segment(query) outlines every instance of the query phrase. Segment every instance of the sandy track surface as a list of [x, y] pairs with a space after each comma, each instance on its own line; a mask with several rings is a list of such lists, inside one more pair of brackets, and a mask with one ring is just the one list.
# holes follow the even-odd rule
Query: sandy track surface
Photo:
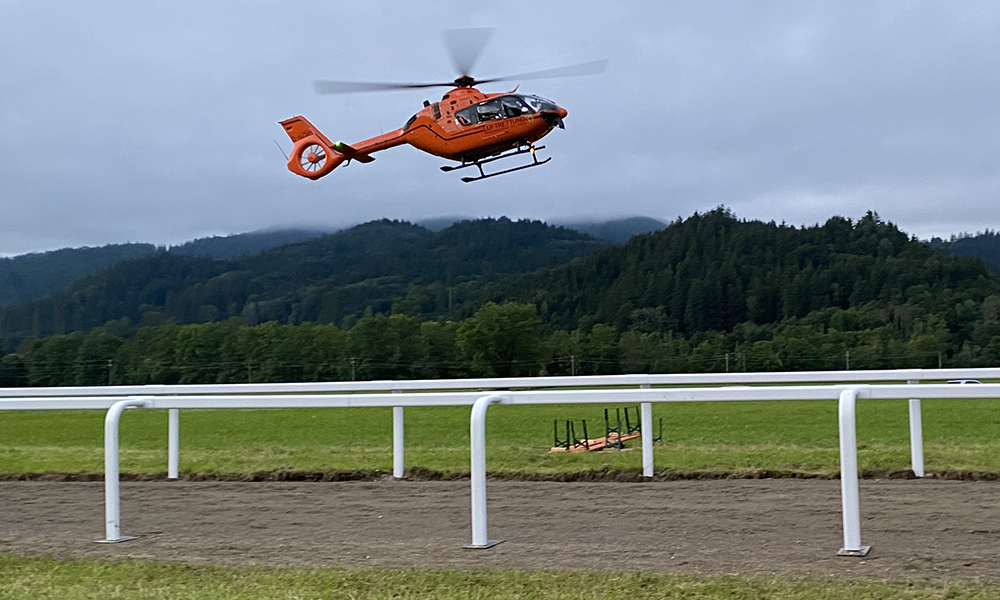
[[874, 547], [867, 559], [836, 557], [842, 542], [839, 481], [773, 479], [763, 480], [614, 483], [493, 482], [489, 483], [489, 537], [507, 540], [491, 550], [462, 550], [470, 540], [469, 482], [397, 481], [313, 483], [148, 482], [122, 484], [122, 532], [140, 539], [120, 544], [94, 544], [103, 534], [103, 484], [88, 482], [0, 482], [0, 553], [107, 558], [131, 557], [200, 563], [337, 566], [357, 565], [514, 568], [583, 568], [706, 573], [809, 573], [860, 576], [1000, 579], [1000, 482], [922, 481], [861, 481], [862, 541]]

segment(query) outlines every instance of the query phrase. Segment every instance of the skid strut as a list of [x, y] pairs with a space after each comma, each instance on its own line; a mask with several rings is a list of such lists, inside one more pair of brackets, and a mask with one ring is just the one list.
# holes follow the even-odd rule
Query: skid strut
[[[447, 172], [474, 166], [478, 168], [480, 173], [480, 177], [463, 177], [461, 180], [466, 183], [477, 181], [542, 165], [550, 161], [551, 157], [541, 160], [536, 157], [536, 151], [546, 148], [543, 146], [536, 147], [530, 145], [525, 148], [518, 148], [516, 151], [494, 157], [470, 162], [457, 166], [444, 166], [440, 167], [442, 171]], [[499, 160], [523, 154], [530, 154], [531, 154], [533, 162], [528, 164], [489, 174], [486, 174], [483, 170], [482, 165]]]

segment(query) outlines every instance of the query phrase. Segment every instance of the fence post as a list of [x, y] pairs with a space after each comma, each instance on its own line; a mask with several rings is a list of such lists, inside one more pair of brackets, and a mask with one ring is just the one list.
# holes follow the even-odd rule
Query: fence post
[[404, 455], [405, 448], [404, 443], [404, 410], [402, 406], [395, 406], [393, 409], [393, 477], [399, 479], [403, 477], [405, 468]]
[[471, 460], [471, 470], [470, 474], [471, 484], [472, 538], [472, 544], [463, 547], [469, 549], [484, 549], [491, 548], [504, 540], [489, 540], [487, 532], [486, 477], [485, 454], [485, 422], [486, 412], [489, 405], [501, 403], [505, 397], [497, 395], [486, 395], [477, 399], [472, 408], [470, 420]]
[[[909, 399], [909, 418], [911, 450], [911, 463], [912, 469], [916, 477], [924, 477], [925, 473], [924, 468], [923, 435], [922, 437], [922, 422], [921, 399]], [[908, 384], [917, 384], [918, 380], [908, 380]]]
[[870, 546], [862, 546], [860, 538], [860, 517], [856, 428], [856, 402], [859, 390], [854, 388], [842, 390], [839, 400], [839, 425], [843, 528], [844, 546], [837, 554], [843, 556], [866, 556], [870, 550]]
[[179, 409], [168, 409], [168, 479], [177, 479], [179, 476]]
[[[652, 407], [651, 402], [644, 402], [640, 404], [640, 418], [643, 472], [643, 477], [653, 477], [654, 473], [653, 442], [653, 430]], [[641, 384], [640, 389], [650, 389], [650, 384]]]
[[106, 537], [98, 542], [107, 543], [122, 542], [135, 539], [135, 536], [122, 536], [120, 529], [120, 498], [119, 475], [119, 423], [122, 412], [128, 407], [139, 407], [146, 408], [151, 407], [152, 401], [148, 399], [131, 398], [120, 401], [111, 406], [106, 414], [105, 425], [105, 475]]

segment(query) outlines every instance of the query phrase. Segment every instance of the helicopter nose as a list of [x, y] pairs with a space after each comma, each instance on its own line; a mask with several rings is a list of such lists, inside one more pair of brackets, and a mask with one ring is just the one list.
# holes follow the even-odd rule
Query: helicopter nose
[[562, 119], [568, 114], [567, 110], [561, 107], [555, 107], [555, 110], [550, 109], [541, 111], [540, 114], [549, 124], [565, 130], [565, 126]]

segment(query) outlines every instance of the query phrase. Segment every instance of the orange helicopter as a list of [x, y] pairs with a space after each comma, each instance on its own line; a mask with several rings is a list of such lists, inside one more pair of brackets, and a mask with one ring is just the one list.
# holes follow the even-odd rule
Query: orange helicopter
[[[535, 153], [545, 147], [533, 145], [556, 127], [563, 128], [567, 110], [540, 96], [515, 93], [518, 89], [503, 93], [482, 93], [474, 86], [500, 81], [523, 80], [596, 74], [606, 69], [607, 61], [602, 60], [517, 75], [478, 80], [469, 74], [492, 33], [490, 29], [446, 30], [445, 37], [458, 78], [448, 83], [391, 83], [332, 81], [314, 81], [315, 92], [325, 94], [414, 89], [438, 87], [455, 87], [436, 102], [424, 101], [424, 106], [399, 129], [349, 145], [341, 141], [333, 142], [301, 115], [279, 122], [294, 144], [286, 166], [293, 173], [314, 180], [324, 177], [341, 164], [353, 160], [363, 163], [374, 162], [373, 153], [404, 144], [443, 158], [462, 163], [440, 167], [445, 172], [472, 167], [478, 168], [480, 176], [461, 178], [467, 183], [542, 165], [550, 161], [551, 157], [539, 161]], [[531, 155], [531, 163], [488, 174], [483, 169], [483, 164], [527, 153]]]

